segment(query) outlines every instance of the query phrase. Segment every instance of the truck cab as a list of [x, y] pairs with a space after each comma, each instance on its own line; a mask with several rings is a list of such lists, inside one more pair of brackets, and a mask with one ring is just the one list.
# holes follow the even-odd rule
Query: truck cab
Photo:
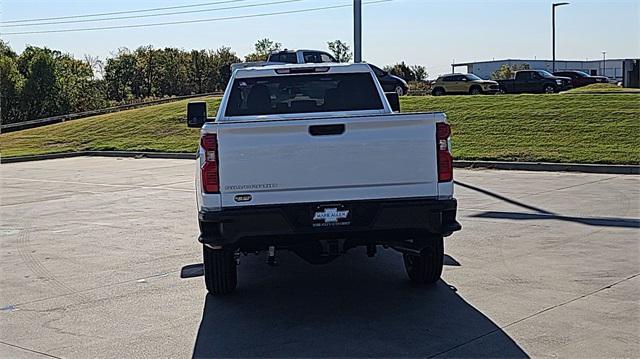
[[505, 93], [544, 93], [551, 94], [570, 89], [572, 87], [570, 78], [555, 76], [544, 70], [522, 70], [515, 73], [514, 79], [502, 80], [498, 80], [500, 92]]

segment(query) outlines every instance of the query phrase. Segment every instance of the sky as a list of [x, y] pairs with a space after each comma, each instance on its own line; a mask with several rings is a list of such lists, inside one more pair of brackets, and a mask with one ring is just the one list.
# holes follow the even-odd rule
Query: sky
[[[303, 48], [327, 50], [327, 41], [339, 39], [353, 45], [353, 13], [351, 7], [293, 14], [165, 26], [79, 32], [15, 35], [4, 34], [10, 32], [113, 26], [227, 17], [351, 4], [353, 0], [300, 0], [293, 2], [224, 10], [202, 11], [188, 14], [94, 22], [21, 27], [6, 27], [5, 21], [144, 9], [170, 6], [209, 3], [214, 0], [114, 0], [104, 1], [84, 0], [0, 0], [0, 37], [18, 52], [31, 45], [57, 49], [80, 58], [87, 54], [105, 59], [121, 47], [133, 49], [143, 45], [151, 45], [156, 48], [175, 47], [186, 49], [214, 49], [227, 45], [241, 57], [251, 52], [257, 39], [269, 38], [290, 49]], [[364, 4], [362, 12], [363, 60], [381, 66], [401, 62], [426, 66], [431, 78], [450, 71], [450, 63], [509, 58], [551, 59], [551, 1], [543, 0], [447, 0], [392, 0], [384, 3]], [[568, 0], [570, 4], [556, 9], [556, 59], [601, 59], [603, 50], [608, 58], [640, 58], [640, 0]], [[181, 9], [172, 11], [203, 10], [234, 6], [278, 2], [283, 0], [235, 0], [239, 2]], [[162, 12], [148, 12], [128, 15], [158, 14]]]

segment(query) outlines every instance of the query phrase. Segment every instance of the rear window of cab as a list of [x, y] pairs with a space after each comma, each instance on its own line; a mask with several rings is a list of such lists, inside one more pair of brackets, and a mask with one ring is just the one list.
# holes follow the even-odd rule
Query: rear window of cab
[[374, 110], [380, 110], [384, 108], [376, 86], [370, 73], [352, 73], [328, 74], [317, 74], [293, 75], [235, 79], [233, 83], [225, 113], [227, 117], [280, 114], [349, 111]]

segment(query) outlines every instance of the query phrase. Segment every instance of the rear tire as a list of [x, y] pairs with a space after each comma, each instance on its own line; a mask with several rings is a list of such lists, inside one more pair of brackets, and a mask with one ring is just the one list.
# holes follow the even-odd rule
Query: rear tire
[[443, 270], [444, 242], [442, 236], [435, 236], [425, 239], [428, 240], [430, 245], [424, 249], [420, 256], [403, 254], [403, 259], [406, 272], [411, 281], [417, 284], [432, 284], [436, 282], [440, 279]]
[[206, 287], [208, 292], [214, 295], [221, 295], [233, 292], [237, 286], [237, 267], [234, 252], [226, 248], [213, 249], [203, 244], [203, 253], [204, 275]]
[[445, 90], [439, 87], [437, 88], [436, 88], [432, 91], [432, 95], [435, 96], [441, 96], [445, 94]]
[[403, 96], [404, 94], [404, 90], [401, 86], [397, 85], [399, 86], [396, 86], [394, 91], [396, 92], [398, 96]]

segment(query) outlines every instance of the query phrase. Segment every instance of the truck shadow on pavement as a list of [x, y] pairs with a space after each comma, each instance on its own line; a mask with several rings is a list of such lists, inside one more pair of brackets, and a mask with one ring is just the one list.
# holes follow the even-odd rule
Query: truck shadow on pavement
[[591, 226], [608, 227], [633, 228], [640, 228], [640, 219], [605, 217], [585, 217], [567, 216], [554, 213], [538, 207], [532, 206], [485, 189], [480, 187], [475, 186], [457, 181], [454, 184], [486, 195], [514, 205], [537, 213], [526, 213], [506, 211], [487, 211], [470, 215], [470, 217], [481, 218], [503, 219], [524, 220], [558, 220], [578, 223]]
[[410, 285], [401, 263], [401, 255], [391, 251], [381, 251], [373, 260], [355, 250], [326, 265], [313, 266], [286, 252], [279, 253], [280, 265], [276, 267], [266, 266], [263, 256], [243, 257], [239, 270], [239, 288], [234, 294], [221, 297], [206, 296], [203, 313], [193, 352], [193, 358], [210, 357], [422, 357], [443, 356], [466, 357], [527, 357], [526, 353], [492, 321], [457, 294], [455, 289], [442, 280], [432, 287], [415, 287]]
[[584, 224], [585, 225], [603, 227], [636, 228], [640, 228], [640, 220], [634, 219], [603, 217], [577, 217], [549, 214], [527, 213], [511, 212], [487, 211], [481, 213], [469, 215], [470, 217], [481, 218], [503, 219], [524, 220], [558, 220]]

